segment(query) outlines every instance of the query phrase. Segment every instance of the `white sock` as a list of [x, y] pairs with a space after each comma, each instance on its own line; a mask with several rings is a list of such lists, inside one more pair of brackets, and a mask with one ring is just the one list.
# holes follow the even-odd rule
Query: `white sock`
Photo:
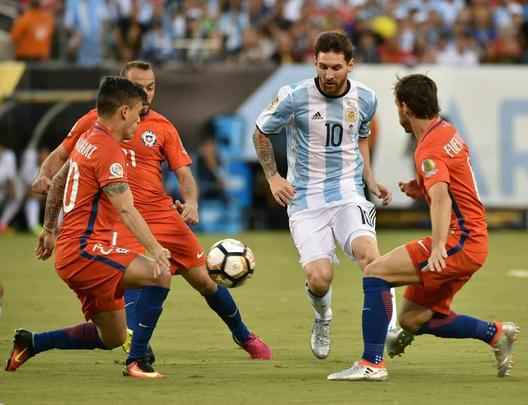
[[26, 201], [25, 208], [25, 212], [27, 224], [29, 229], [33, 229], [39, 225], [40, 209], [40, 201], [34, 198], [30, 198]]
[[306, 294], [312, 305], [314, 312], [316, 320], [332, 320], [332, 311], [331, 307], [332, 295], [332, 288], [330, 287], [324, 296], [318, 296], [313, 294], [310, 290], [307, 283], [305, 283], [305, 290]]
[[395, 288], [391, 288], [390, 290], [392, 298], [392, 304], [393, 308], [392, 315], [389, 325], [388, 330], [390, 330], [398, 328], [397, 314], [396, 297], [396, 293]]

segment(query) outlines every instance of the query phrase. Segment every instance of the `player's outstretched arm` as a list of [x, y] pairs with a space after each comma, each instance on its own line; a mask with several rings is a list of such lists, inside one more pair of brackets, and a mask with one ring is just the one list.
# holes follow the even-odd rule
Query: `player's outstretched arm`
[[45, 160], [42, 165], [37, 176], [32, 184], [32, 190], [34, 193], [41, 194], [48, 192], [52, 182], [51, 180], [68, 159], [69, 155], [65, 148], [60, 144]]
[[294, 198], [295, 194], [294, 187], [278, 173], [274, 152], [272, 144], [267, 135], [263, 133], [257, 128], [254, 133], [253, 140], [259, 162], [260, 162], [274, 198], [278, 204], [284, 207]]
[[446, 266], [446, 260], [447, 256], [446, 247], [451, 217], [452, 201], [449, 192], [447, 183], [439, 182], [430, 187], [428, 191], [431, 200], [430, 209], [432, 228], [432, 249], [430, 257], [428, 261], [428, 267], [429, 271], [442, 271]]
[[363, 175], [365, 182], [370, 192], [376, 196], [377, 198], [381, 199], [384, 206], [388, 205], [392, 199], [392, 194], [384, 185], [377, 183], [370, 162], [370, 154], [368, 142], [368, 138], [359, 138], [358, 144], [360, 152], [362, 156], [364, 164], [364, 168]]
[[198, 207], [198, 187], [190, 169], [188, 166], [183, 166], [174, 171], [178, 179], [180, 187], [180, 192], [184, 201], [183, 203], [176, 201], [175, 204], [183, 219], [187, 223], [192, 224], [196, 224], [199, 222]]
[[53, 252], [55, 244], [56, 230], [59, 216], [62, 205], [63, 198], [69, 167], [69, 162], [66, 162], [54, 177], [48, 192], [46, 200], [43, 229], [38, 238], [38, 243], [35, 253], [38, 259], [45, 260], [49, 258]]
[[119, 182], [117, 183], [112, 183], [103, 188], [104, 191], [113, 206], [119, 213], [123, 222], [150, 254], [157, 263], [158, 267], [156, 277], [160, 275], [160, 271], [168, 271], [170, 267], [169, 259], [170, 255], [169, 251], [161, 246], [154, 237], [147, 224], [141, 215], [133, 205], [133, 196], [126, 182]]

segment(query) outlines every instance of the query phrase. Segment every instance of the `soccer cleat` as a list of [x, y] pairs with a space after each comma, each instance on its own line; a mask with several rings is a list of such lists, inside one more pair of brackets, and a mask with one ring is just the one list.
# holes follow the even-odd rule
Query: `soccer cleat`
[[[125, 342], [121, 347], [123, 351], [127, 354], [129, 354], [131, 346], [133, 334], [132, 330], [127, 328], [127, 336]], [[145, 355], [146, 361], [151, 364], [155, 364], [156, 358], [152, 348], [150, 344], [147, 347], [147, 351]]]
[[520, 332], [520, 328], [513, 322], [506, 322], [502, 323], [496, 323], [498, 331], [497, 332], [498, 336], [493, 345], [493, 350], [497, 361], [498, 377], [502, 377], [509, 376], [513, 365], [512, 354], [513, 345], [517, 338]]
[[13, 372], [15, 371], [30, 358], [34, 356], [33, 343], [33, 335], [30, 331], [22, 329], [17, 329], [14, 336], [13, 341], [13, 348], [10, 355], [5, 368], [5, 371], [9, 371]]
[[144, 379], [155, 379], [164, 378], [165, 376], [158, 372], [154, 370], [151, 364], [147, 360], [143, 359], [139, 359], [133, 361], [126, 365], [123, 371], [123, 375], [135, 378]]
[[235, 338], [235, 342], [247, 352], [249, 353], [251, 359], [258, 360], [272, 360], [272, 351], [270, 347], [265, 343], [257, 336], [255, 334], [251, 333], [250, 337], [244, 342], [240, 344]]
[[387, 353], [392, 359], [396, 356], [401, 356], [404, 352], [406, 347], [412, 343], [414, 339], [414, 335], [400, 328], [389, 330], [386, 340], [386, 347]]
[[310, 342], [312, 353], [319, 359], [324, 359], [328, 357], [330, 350], [330, 326], [331, 320], [321, 320], [315, 319], [312, 330]]
[[376, 365], [364, 360], [356, 361], [351, 368], [347, 369], [328, 375], [327, 379], [331, 381], [385, 381], [388, 377], [388, 372], [383, 363]]

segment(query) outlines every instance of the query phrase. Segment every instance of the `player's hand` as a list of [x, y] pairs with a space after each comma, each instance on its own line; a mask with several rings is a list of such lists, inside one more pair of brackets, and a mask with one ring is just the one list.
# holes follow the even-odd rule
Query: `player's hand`
[[179, 200], [175, 200], [174, 205], [177, 210], [180, 214], [185, 222], [189, 224], [197, 224], [199, 221], [198, 204], [189, 202], [183, 203]]
[[445, 245], [440, 245], [442, 246], [432, 248], [431, 254], [428, 260], [428, 264], [426, 268], [428, 271], [437, 272], [442, 272], [446, 267], [446, 260], [448, 256], [446, 250]]
[[285, 179], [277, 173], [269, 179], [269, 183], [272, 194], [276, 202], [283, 207], [287, 206], [294, 197], [295, 193], [294, 187]]
[[383, 206], [387, 206], [392, 200], [392, 194], [384, 185], [377, 183], [373, 185], [375, 186], [369, 187], [369, 191], [379, 199], [383, 201], [382, 202]]
[[43, 229], [38, 237], [37, 246], [35, 252], [36, 257], [40, 260], [47, 260], [52, 254], [54, 250], [56, 237], [55, 233], [47, 230]]
[[47, 193], [50, 187], [51, 187], [52, 181], [47, 177], [48, 176], [38, 175], [36, 179], [33, 182], [31, 188], [32, 192], [39, 194], [43, 194]]
[[168, 249], [164, 248], [159, 244], [149, 253], [156, 263], [156, 266], [154, 266], [154, 277], [157, 279], [164, 272], [170, 271], [170, 263], [169, 258], [170, 260], [171, 255]]
[[400, 191], [407, 195], [409, 197], [413, 199], [422, 199], [423, 197], [422, 191], [416, 180], [412, 180], [408, 182], [399, 182], [398, 185], [400, 189]]

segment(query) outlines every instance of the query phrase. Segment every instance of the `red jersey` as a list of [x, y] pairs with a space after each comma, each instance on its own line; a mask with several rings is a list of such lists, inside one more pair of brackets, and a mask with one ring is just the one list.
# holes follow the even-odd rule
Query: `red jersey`
[[[173, 171], [181, 167], [190, 165], [192, 162], [182, 143], [178, 132], [168, 119], [151, 109], [148, 114], [142, 119], [132, 139], [120, 143], [126, 158], [127, 166], [128, 181], [134, 197], [134, 204], [146, 221], [153, 220], [161, 220], [171, 213], [173, 209], [173, 200], [166, 192], [164, 188], [161, 169], [161, 163], [166, 160]], [[62, 143], [67, 151], [71, 152], [80, 135], [91, 127], [97, 119], [97, 111], [94, 109], [79, 119]]]
[[65, 266], [78, 258], [79, 254], [88, 244], [96, 243], [111, 244], [112, 231], [118, 216], [110, 201], [102, 189], [112, 183], [120, 183], [127, 182], [125, 157], [119, 143], [112, 136], [100, 123], [95, 123], [91, 129], [79, 138], [70, 154], [68, 177], [67, 177], [63, 203], [64, 219], [57, 241], [56, 264], [57, 268]]
[[484, 207], [480, 199], [473, 171], [471, 166], [469, 149], [454, 127], [446, 121], [439, 119], [432, 123], [429, 129], [418, 143], [415, 153], [415, 162], [417, 174], [417, 179], [429, 206], [431, 201], [427, 192], [434, 184], [441, 182], [447, 183], [452, 201], [452, 208], [450, 228], [451, 233], [459, 236], [459, 248], [465, 247], [474, 252], [487, 252], [487, 227]]

